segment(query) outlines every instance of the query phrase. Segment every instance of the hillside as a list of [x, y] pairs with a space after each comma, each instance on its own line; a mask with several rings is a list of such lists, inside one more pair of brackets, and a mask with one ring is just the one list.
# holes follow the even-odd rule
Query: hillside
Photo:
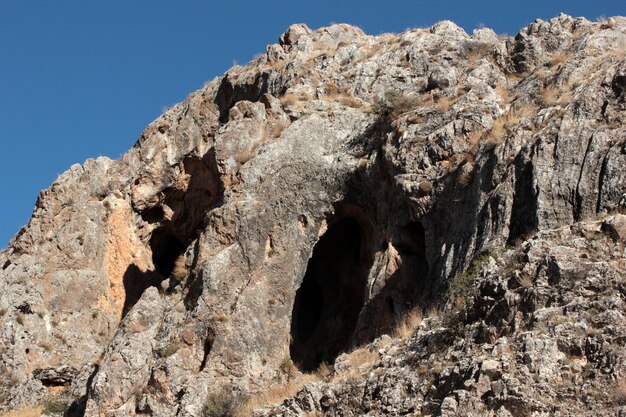
[[0, 410], [28, 415], [105, 416], [302, 416], [413, 415], [469, 416], [626, 415], [626, 17], [615, 17], [597, 22], [561, 15], [548, 21], [537, 20], [512, 38], [483, 27], [469, 35], [449, 20], [403, 33], [372, 36], [344, 23], [315, 30], [293, 24], [266, 52], [245, 66], [235, 66], [174, 106], [147, 127], [132, 149], [116, 161], [101, 157], [72, 167], [40, 194], [31, 219], [0, 255]]

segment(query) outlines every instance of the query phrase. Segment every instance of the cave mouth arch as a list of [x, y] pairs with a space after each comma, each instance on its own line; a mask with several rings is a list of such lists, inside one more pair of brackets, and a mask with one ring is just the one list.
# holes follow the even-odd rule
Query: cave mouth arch
[[293, 362], [301, 370], [306, 372], [314, 370], [323, 362], [332, 363], [337, 356], [351, 347], [352, 339], [363, 304], [368, 272], [372, 262], [367, 250], [367, 227], [354, 216], [343, 216], [332, 223], [327, 231], [319, 240], [314, 248], [301, 285], [296, 294], [292, 313], [290, 355]]

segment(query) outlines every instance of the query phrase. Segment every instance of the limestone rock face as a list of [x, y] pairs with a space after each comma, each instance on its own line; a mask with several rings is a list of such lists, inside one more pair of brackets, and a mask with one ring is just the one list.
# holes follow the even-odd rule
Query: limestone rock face
[[[398, 34], [371, 36], [342, 23], [314, 31], [302, 24], [291, 26], [264, 55], [213, 80], [150, 124], [132, 149], [115, 162], [103, 157], [73, 166], [40, 195], [31, 220], [0, 255], [0, 389], [1, 411], [62, 401], [69, 416], [210, 416], [232, 407], [241, 415], [530, 415], [613, 415], [626, 410], [625, 328], [626, 92], [626, 18], [618, 17], [595, 23], [562, 15], [548, 21], [537, 20], [514, 37], [499, 36], [486, 28], [469, 35], [450, 21]], [[429, 317], [407, 334], [398, 329], [417, 309], [430, 312]], [[265, 395], [275, 387], [283, 387], [282, 397]]]

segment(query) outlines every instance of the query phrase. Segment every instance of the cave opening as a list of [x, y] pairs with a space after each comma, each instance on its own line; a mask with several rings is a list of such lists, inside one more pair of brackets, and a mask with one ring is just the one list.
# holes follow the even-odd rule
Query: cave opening
[[178, 257], [184, 253], [187, 246], [166, 227], [160, 227], [153, 231], [152, 235], [149, 242], [152, 252], [152, 259], [156, 271], [161, 274], [164, 278], [170, 276], [174, 268], [175, 263]]
[[352, 338], [363, 303], [368, 271], [371, 264], [366, 248], [366, 231], [356, 218], [344, 217], [337, 220], [319, 240], [308, 263], [302, 283], [296, 294], [292, 314], [290, 354], [293, 362], [303, 371], [307, 372], [318, 368], [321, 363], [332, 363], [337, 356], [351, 347]]

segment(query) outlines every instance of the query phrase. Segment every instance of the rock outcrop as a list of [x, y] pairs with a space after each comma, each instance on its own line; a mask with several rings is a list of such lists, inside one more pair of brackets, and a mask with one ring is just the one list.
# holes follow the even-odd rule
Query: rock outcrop
[[488, 28], [469, 35], [449, 21], [395, 35], [370, 36], [347, 24], [313, 30], [293, 24], [264, 55], [211, 81], [149, 125], [131, 150], [115, 162], [103, 157], [73, 166], [40, 195], [30, 222], [0, 255], [1, 410], [43, 406], [50, 415], [64, 408], [67, 416], [119, 416], [306, 415], [613, 415], [626, 412], [626, 168], [626, 18], [618, 17], [595, 23], [562, 15], [548, 21], [536, 21], [514, 37], [498, 36]]

